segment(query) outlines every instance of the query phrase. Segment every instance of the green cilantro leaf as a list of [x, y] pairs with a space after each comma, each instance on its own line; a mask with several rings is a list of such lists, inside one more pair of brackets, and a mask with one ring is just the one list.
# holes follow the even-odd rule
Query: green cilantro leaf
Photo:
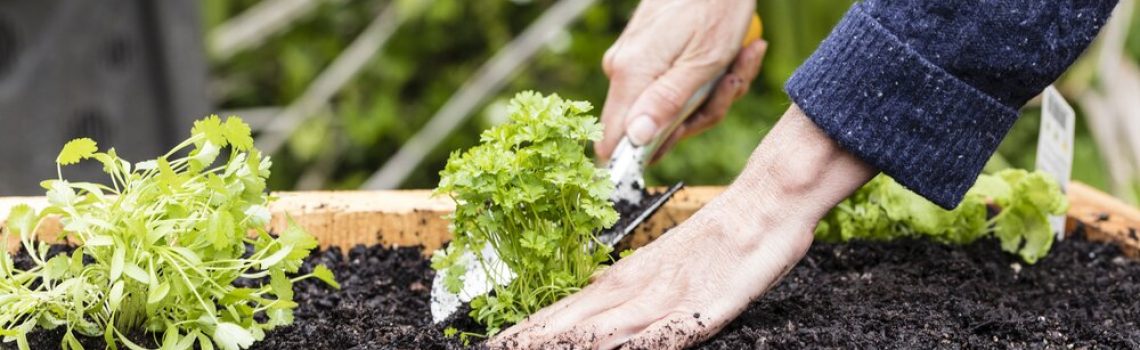
[[223, 147], [228, 145], [226, 134], [226, 130], [222, 125], [220, 118], [216, 115], [212, 115], [204, 119], [197, 121], [195, 121], [192, 130], [192, 135], [200, 135], [207, 141], [219, 147]]
[[248, 150], [253, 148], [253, 140], [251, 136], [251, 131], [250, 126], [243, 121], [239, 117], [233, 116], [229, 116], [224, 125], [223, 134], [231, 146], [238, 150]]
[[93, 156], [98, 150], [96, 142], [89, 138], [81, 138], [72, 140], [65, 144], [58, 156], [57, 155], [56, 163], [60, 165], [71, 165], [77, 163], [81, 160], [87, 159]]
[[7, 226], [9, 230], [13, 231], [20, 236], [22, 240], [26, 240], [33, 236], [35, 228], [38, 223], [38, 218], [33, 208], [26, 204], [21, 204], [11, 208], [7, 220]]
[[232, 323], [225, 322], [217, 324], [213, 337], [214, 340], [221, 349], [226, 350], [239, 350], [247, 348], [253, 344], [254, 338], [250, 331], [242, 327]]
[[460, 293], [464, 286], [463, 276], [466, 274], [466, 268], [460, 264], [455, 264], [444, 270], [439, 272], [444, 274], [444, 287], [451, 293], [456, 294]]
[[341, 286], [335, 279], [333, 272], [324, 265], [320, 264], [315, 267], [312, 275], [335, 289], [341, 289]]

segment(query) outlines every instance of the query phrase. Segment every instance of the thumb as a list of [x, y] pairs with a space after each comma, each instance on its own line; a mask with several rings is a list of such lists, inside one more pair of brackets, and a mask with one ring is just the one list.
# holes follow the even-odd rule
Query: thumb
[[655, 136], [678, 118], [684, 118], [680, 114], [688, 101], [701, 87], [714, 79], [715, 71], [704, 67], [674, 67], [651, 83], [638, 97], [629, 110], [625, 122], [625, 130], [631, 141], [637, 145], [644, 145], [652, 141]]

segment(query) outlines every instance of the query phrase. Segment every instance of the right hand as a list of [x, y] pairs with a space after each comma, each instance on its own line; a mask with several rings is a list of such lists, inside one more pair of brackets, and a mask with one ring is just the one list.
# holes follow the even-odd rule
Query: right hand
[[659, 154], [683, 137], [705, 130], [721, 120], [731, 103], [744, 94], [757, 74], [767, 43], [761, 40], [753, 43], [741, 50], [740, 46], [745, 36], [755, 9], [755, 0], [643, 0], [620, 37], [604, 55], [603, 68], [611, 83], [601, 118], [605, 128], [604, 139], [594, 145], [599, 159], [608, 159], [622, 136], [628, 134], [633, 144], [642, 145], [649, 142], [676, 118], [687, 100], [703, 85], [712, 80], [735, 60], [707, 101], [694, 116], [681, 125], [659, 150]]
[[620, 347], [634, 349], [652, 348], [680, 349], [703, 341], [727, 325], [793, 267], [811, 245], [815, 225], [834, 206], [869, 180], [877, 172], [833, 141], [794, 105], [759, 145], [744, 170], [726, 190], [680, 225], [629, 256], [620, 260], [582, 290], [547, 307], [492, 339], [488, 344], [491, 349], [610, 348]]

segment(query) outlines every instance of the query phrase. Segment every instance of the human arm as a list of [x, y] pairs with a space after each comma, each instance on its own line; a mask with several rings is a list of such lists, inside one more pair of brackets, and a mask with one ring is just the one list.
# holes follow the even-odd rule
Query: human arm
[[1057, 78], [1072, 64], [1097, 35], [1117, 0], [1052, 0], [979, 2], [870, 0], [854, 5], [832, 33], [788, 81], [786, 89], [792, 100], [803, 108], [806, 114], [840, 145], [910, 189], [944, 208], [955, 208], [1019, 115], [1018, 110]]
[[[811, 240], [811, 231], [819, 217], [880, 169], [943, 207], [954, 207], [1006, 132], [1022, 104], [1058, 77], [1092, 40], [1116, 1], [1062, 1], [1044, 0], [1013, 2], [869, 1], [856, 6], [789, 83], [787, 89], [795, 104], [757, 148], [741, 176], [719, 197], [686, 222], [617, 264], [586, 289], [540, 312], [491, 342], [498, 346], [534, 348], [559, 342], [612, 349], [626, 341], [632, 346], [677, 348], [697, 343], [718, 331], [800, 259]], [[1035, 28], [1022, 28], [1021, 23], [1037, 23]], [[963, 21], [972, 28], [963, 32]], [[1068, 34], [1057, 36], [1062, 27]]]

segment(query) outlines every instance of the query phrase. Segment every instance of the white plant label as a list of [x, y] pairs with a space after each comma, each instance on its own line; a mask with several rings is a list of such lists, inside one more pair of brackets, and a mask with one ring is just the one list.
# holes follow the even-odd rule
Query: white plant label
[[[1071, 177], [1075, 128], [1075, 112], [1055, 87], [1050, 86], [1043, 93], [1042, 112], [1039, 132], [1036, 159], [1036, 168], [1054, 176], [1063, 193], [1067, 194]], [[1064, 238], [1065, 215], [1056, 215], [1049, 218], [1052, 229], [1058, 241]]]

